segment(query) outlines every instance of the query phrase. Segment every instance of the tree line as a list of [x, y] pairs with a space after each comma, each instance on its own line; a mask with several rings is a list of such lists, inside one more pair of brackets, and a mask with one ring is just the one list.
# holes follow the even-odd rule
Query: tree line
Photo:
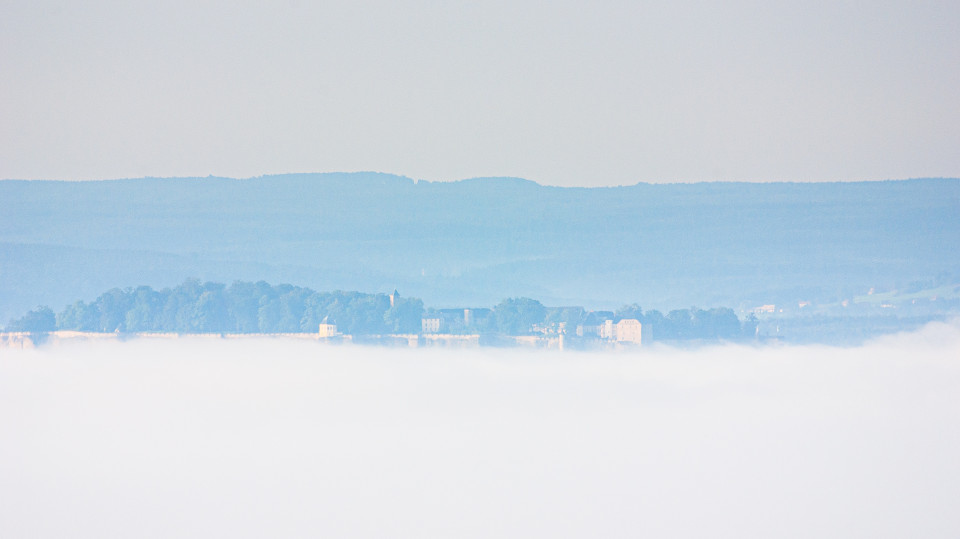
[[634, 318], [650, 328], [655, 340], [689, 340], [696, 339], [713, 340], [717, 339], [730, 340], [754, 336], [758, 321], [753, 315], [741, 322], [732, 309], [723, 307], [707, 309], [695, 308], [673, 310], [664, 315], [656, 310], [642, 312], [638, 306], [634, 304], [622, 308], [615, 313], [615, 319]]
[[422, 301], [415, 298], [396, 298], [392, 307], [389, 295], [338, 291], [325, 293], [287, 284], [272, 286], [262, 281], [254, 283], [238, 281], [229, 286], [219, 283], [188, 280], [177, 287], [155, 290], [148, 286], [124, 289], [114, 288], [102, 294], [93, 302], [78, 301], [56, 314], [48, 307], [41, 307], [8, 324], [7, 331], [35, 331], [71, 330], [101, 332], [252, 333], [284, 333], [315, 332], [322, 321], [326, 320], [337, 325], [340, 332], [356, 334], [395, 333], [419, 332], [423, 306]]
[[[40, 307], [8, 323], [6, 331], [43, 332], [61, 330], [108, 332], [247, 333], [314, 333], [322, 322], [335, 323], [339, 332], [350, 334], [420, 333], [423, 315], [432, 316], [435, 310], [425, 311], [421, 299], [394, 296], [392, 306], [390, 295], [340, 291], [322, 292], [287, 284], [271, 285], [262, 281], [256, 283], [237, 281], [229, 286], [219, 283], [188, 280], [176, 287], [156, 290], [148, 286], [109, 290], [90, 303], [78, 301], [56, 313], [48, 307]], [[730, 308], [672, 310], [665, 315], [655, 310], [645, 312], [636, 304], [627, 305], [614, 312], [591, 312], [579, 307], [548, 308], [532, 298], [506, 298], [483, 316], [476, 316], [470, 324], [451, 327], [448, 331], [519, 335], [562, 330], [572, 335], [578, 326], [598, 325], [607, 320], [636, 319], [651, 329], [655, 340], [732, 339], [754, 335], [756, 319], [748, 319], [742, 323]]]

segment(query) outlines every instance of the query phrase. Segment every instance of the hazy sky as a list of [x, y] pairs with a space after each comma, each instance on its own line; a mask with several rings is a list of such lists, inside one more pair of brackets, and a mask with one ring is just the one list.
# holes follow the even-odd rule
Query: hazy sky
[[93, 178], [214, 174], [237, 177], [286, 172], [376, 170], [432, 180], [507, 174], [556, 185], [612, 185], [641, 181], [871, 179], [960, 175], [960, 3], [949, 1], [655, 2], [482, 2], [463, 4], [421, 1], [277, 2], [2, 1], [0, 12], [0, 178]]

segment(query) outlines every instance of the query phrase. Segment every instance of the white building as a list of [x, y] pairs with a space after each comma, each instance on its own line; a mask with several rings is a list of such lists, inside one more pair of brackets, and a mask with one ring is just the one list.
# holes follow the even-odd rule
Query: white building
[[428, 334], [433, 333], [439, 333], [443, 326], [443, 319], [439, 317], [432, 317], [430, 318], [422, 318], [421, 324], [422, 328], [422, 333]]
[[339, 336], [340, 334], [337, 330], [337, 326], [334, 324], [328, 323], [325, 321], [319, 324], [319, 338], [327, 338]]
[[615, 339], [619, 342], [628, 342], [640, 345], [642, 341], [642, 325], [637, 319], [622, 319], [615, 325]]

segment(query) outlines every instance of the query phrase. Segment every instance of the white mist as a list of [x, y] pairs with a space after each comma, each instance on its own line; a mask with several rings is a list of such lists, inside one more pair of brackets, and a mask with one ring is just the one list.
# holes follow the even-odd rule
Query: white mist
[[955, 513], [960, 493], [960, 325], [932, 324], [920, 332], [882, 339], [859, 348], [719, 346], [692, 351], [653, 349], [623, 354], [534, 352], [510, 350], [437, 351], [325, 346], [310, 342], [181, 340], [69, 346], [0, 354], [0, 536], [11, 537], [331, 536], [336, 537], [958, 537], [960, 529]]

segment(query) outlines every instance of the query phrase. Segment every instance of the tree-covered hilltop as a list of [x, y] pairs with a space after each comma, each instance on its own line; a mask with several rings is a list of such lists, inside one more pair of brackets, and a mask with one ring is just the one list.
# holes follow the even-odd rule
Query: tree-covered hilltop
[[616, 311], [589, 311], [581, 307], [546, 307], [538, 300], [522, 297], [505, 299], [491, 309], [424, 309], [422, 300], [394, 295], [339, 291], [321, 292], [287, 284], [273, 286], [267, 283], [237, 281], [229, 286], [219, 283], [188, 280], [176, 287], [156, 290], [148, 286], [109, 290], [90, 303], [78, 300], [57, 313], [44, 305], [7, 324], [6, 331], [45, 332], [59, 330], [98, 332], [255, 333], [313, 333], [323, 321], [335, 324], [340, 332], [355, 335], [420, 333], [423, 319], [444, 320], [433, 332], [520, 335], [582, 332], [584, 327], [596, 329], [607, 320], [636, 319], [642, 322], [658, 340], [731, 339], [753, 335], [756, 320], [740, 321], [730, 308], [674, 310], [665, 315], [655, 310], [644, 312], [638, 304], [627, 305]]
[[49, 307], [42, 307], [8, 324], [7, 331], [37, 331], [70, 330], [98, 332], [255, 333], [285, 333], [314, 332], [324, 319], [335, 322], [344, 333], [364, 334], [417, 332], [420, 328], [423, 305], [420, 299], [396, 297], [392, 307], [389, 295], [338, 291], [325, 293], [287, 284], [272, 286], [264, 282], [235, 282], [229, 286], [219, 283], [188, 280], [177, 287], [155, 290], [148, 286], [124, 289], [114, 288], [102, 294], [93, 302], [76, 301], [55, 315]]

